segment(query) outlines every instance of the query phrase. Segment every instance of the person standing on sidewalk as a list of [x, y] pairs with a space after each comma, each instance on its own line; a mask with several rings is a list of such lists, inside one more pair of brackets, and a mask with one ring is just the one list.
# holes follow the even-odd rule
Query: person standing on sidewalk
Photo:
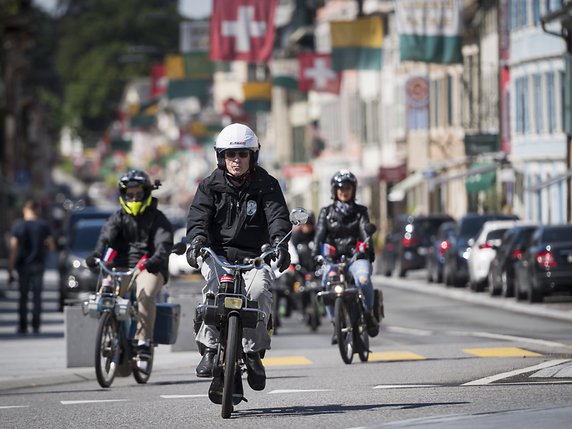
[[24, 204], [22, 211], [23, 219], [17, 222], [11, 230], [9, 260], [8, 267], [9, 283], [15, 282], [14, 269], [17, 271], [19, 283], [19, 323], [17, 332], [21, 334], [27, 334], [28, 318], [28, 300], [30, 290], [33, 295], [32, 329], [34, 333], [39, 333], [41, 320], [43, 279], [48, 251], [55, 251], [55, 244], [49, 223], [40, 217], [40, 205], [35, 199], [27, 199]]

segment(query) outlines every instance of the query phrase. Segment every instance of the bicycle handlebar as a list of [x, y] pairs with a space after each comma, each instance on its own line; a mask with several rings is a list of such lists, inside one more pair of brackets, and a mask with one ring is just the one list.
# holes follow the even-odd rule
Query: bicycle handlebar
[[225, 268], [233, 270], [240, 270], [261, 269], [264, 265], [264, 259], [272, 254], [276, 253], [276, 249], [271, 248], [263, 252], [260, 256], [253, 258], [247, 259], [248, 263], [244, 264], [232, 264], [228, 262], [222, 261], [215, 252], [211, 248], [207, 247], [200, 248], [200, 253], [204, 258], [207, 254], [211, 256], [218, 264]]
[[103, 260], [99, 258], [95, 258], [96, 261], [102, 269], [103, 271], [112, 276], [116, 276], [127, 277], [133, 275], [136, 271], [140, 270], [140, 265], [139, 263], [134, 267], [130, 270], [126, 271], [118, 271], [114, 268], [110, 269], [107, 265]]

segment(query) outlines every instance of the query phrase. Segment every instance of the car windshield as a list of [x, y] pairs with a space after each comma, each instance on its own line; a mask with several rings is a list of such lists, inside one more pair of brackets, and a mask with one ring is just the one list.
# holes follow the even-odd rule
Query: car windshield
[[428, 237], [429, 236], [436, 234], [437, 231], [442, 223], [447, 221], [447, 219], [429, 219], [425, 220], [416, 220], [414, 225], [414, 233], [419, 235]]
[[572, 241], [572, 228], [568, 227], [562, 227], [564, 228], [549, 229], [544, 231], [543, 237], [543, 241], [547, 243], [562, 242], [568, 241]]
[[487, 235], [486, 240], [490, 240], [501, 239], [506, 231], [508, 230], [506, 229], [497, 229], [499, 230], [494, 230], [489, 232]]
[[459, 235], [462, 237], [474, 237], [478, 234], [480, 230], [483, 225], [488, 219], [483, 217], [475, 217], [477, 218], [464, 219], [460, 227]]
[[96, 245], [101, 229], [101, 225], [92, 225], [80, 228], [77, 228], [74, 233], [74, 237], [70, 248], [76, 252], [93, 251]]

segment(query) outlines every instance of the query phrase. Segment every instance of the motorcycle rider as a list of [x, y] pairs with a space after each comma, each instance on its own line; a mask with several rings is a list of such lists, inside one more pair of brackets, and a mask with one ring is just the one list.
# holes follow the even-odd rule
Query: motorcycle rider
[[[223, 259], [232, 263], [260, 255], [262, 244], [269, 243], [276, 245], [291, 229], [288, 209], [278, 181], [257, 164], [260, 147], [257, 136], [248, 126], [234, 122], [222, 129], [216, 139], [215, 146], [217, 168], [200, 183], [188, 213], [187, 222], [187, 236], [190, 246], [187, 252], [188, 264], [195, 268], [199, 267], [200, 248], [210, 247]], [[272, 301], [270, 289], [275, 275], [269, 265], [260, 270], [254, 269], [244, 274], [247, 297], [256, 302], [265, 315], [265, 322], [259, 322], [255, 329], [244, 329], [242, 345], [245, 352], [249, 386], [254, 390], [264, 390], [266, 381], [265, 370], [260, 357], [260, 352], [270, 348], [270, 337], [266, 325], [271, 313]], [[202, 323], [194, 339], [205, 346], [205, 351], [196, 369], [197, 377], [212, 377], [218, 334], [216, 328]], [[202, 291], [204, 301], [208, 292], [217, 293], [219, 275], [226, 271], [208, 256], [202, 263], [201, 272], [207, 282]], [[277, 266], [281, 272], [287, 269], [290, 263], [290, 256], [287, 249], [288, 244], [286, 239], [277, 250]]]
[[138, 304], [138, 313], [141, 317], [138, 323], [135, 337], [138, 341], [136, 351], [140, 359], [150, 359], [150, 348], [152, 344], [156, 314], [156, 298], [162, 287], [168, 280], [168, 262], [173, 243], [172, 225], [163, 212], [158, 209], [158, 200], [150, 195], [160, 184], [152, 184], [148, 174], [143, 171], [134, 169], [127, 172], [121, 176], [118, 182], [119, 200], [121, 208], [112, 215], [103, 226], [95, 248], [92, 254], [86, 258], [86, 265], [93, 269], [97, 268], [96, 258], [101, 258], [107, 248], [116, 250], [117, 254], [113, 262], [117, 268], [134, 267], [144, 254], [148, 257], [144, 268], [136, 278], [136, 297]]
[[[326, 243], [335, 247], [337, 259], [343, 255], [349, 260], [353, 257], [359, 241], [371, 241], [366, 232], [366, 227], [369, 223], [368, 208], [355, 202], [357, 187], [357, 179], [354, 174], [347, 170], [340, 170], [334, 174], [331, 180], [331, 195], [333, 203], [321, 209], [318, 219], [314, 242], [313, 255], [315, 259], [321, 252], [322, 244]], [[355, 261], [349, 265], [348, 270], [352, 276], [357, 287], [361, 288], [364, 296], [365, 313], [368, 333], [371, 337], [375, 337], [379, 331], [379, 325], [373, 313], [374, 299], [374, 292], [371, 277], [373, 268], [372, 263], [375, 257], [374, 250], [371, 245], [363, 252], [358, 254]], [[325, 267], [322, 279], [322, 287], [325, 288], [329, 269]], [[333, 321], [333, 306], [326, 306], [326, 311], [330, 320]], [[334, 335], [331, 342], [335, 344], [337, 340]]]

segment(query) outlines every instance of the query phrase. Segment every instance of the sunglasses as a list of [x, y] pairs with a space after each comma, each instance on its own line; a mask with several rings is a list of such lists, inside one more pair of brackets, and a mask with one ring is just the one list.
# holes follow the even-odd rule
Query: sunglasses
[[225, 158], [228, 159], [235, 159], [237, 155], [241, 158], [247, 158], [249, 155], [250, 151], [248, 150], [238, 150], [240, 151], [232, 150], [226, 150], [224, 153]]
[[142, 200], [144, 196], [144, 192], [142, 191], [139, 191], [135, 192], [126, 192], [126, 198], [129, 200]]

